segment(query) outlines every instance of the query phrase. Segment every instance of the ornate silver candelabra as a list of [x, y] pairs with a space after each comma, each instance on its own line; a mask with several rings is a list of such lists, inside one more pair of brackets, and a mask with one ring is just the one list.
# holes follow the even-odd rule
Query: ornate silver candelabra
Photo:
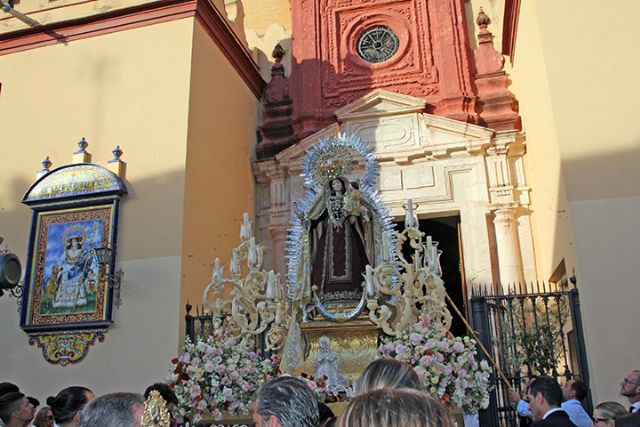
[[[438, 243], [431, 239], [418, 229], [418, 222], [414, 215], [413, 201], [409, 199], [406, 207], [405, 228], [402, 232], [396, 234], [396, 253], [399, 260], [390, 260], [376, 267], [367, 266], [365, 274], [365, 289], [369, 319], [387, 334], [393, 336], [408, 328], [417, 321], [420, 312], [426, 312], [433, 322], [441, 323], [444, 328], [449, 329], [452, 317], [445, 303], [446, 292], [442, 278], [439, 260], [441, 252], [437, 248]], [[407, 241], [413, 252], [410, 260], [405, 259], [402, 249]]]
[[[266, 351], [278, 351], [284, 344], [290, 319], [288, 302], [284, 297], [279, 275], [271, 271], [265, 271], [262, 267], [263, 262], [264, 246], [256, 242], [252, 232], [251, 223], [248, 214], [244, 212], [240, 233], [241, 243], [232, 250], [230, 265], [231, 278], [224, 278], [224, 267], [217, 257], [214, 262], [212, 280], [203, 292], [203, 301], [207, 311], [215, 317], [221, 317], [224, 312], [230, 313], [231, 319], [241, 334], [259, 335], [266, 331], [265, 340]], [[246, 268], [242, 267], [245, 262]]]

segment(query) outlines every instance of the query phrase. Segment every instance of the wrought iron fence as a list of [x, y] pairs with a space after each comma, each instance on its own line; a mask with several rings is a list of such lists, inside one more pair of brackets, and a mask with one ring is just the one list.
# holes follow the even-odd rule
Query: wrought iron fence
[[195, 316], [190, 315], [193, 308], [191, 304], [187, 303], [185, 307], [186, 311], [185, 320], [185, 337], [189, 338], [191, 342], [195, 342], [198, 337], [205, 339], [213, 334], [213, 317], [209, 314], [205, 314], [204, 307], [195, 306], [196, 311]]
[[[501, 286], [482, 286], [473, 288], [469, 316], [474, 329], [484, 345], [513, 387], [524, 397], [527, 381], [536, 376], [550, 376], [557, 380], [575, 378], [589, 384], [578, 289], [554, 284], [534, 283], [524, 286], [511, 286], [505, 294]], [[489, 408], [479, 414], [482, 427], [502, 427], [524, 425], [528, 421], [519, 418], [509, 392], [509, 386], [495, 371], [494, 376], [496, 386], [491, 395]], [[586, 411], [591, 412], [591, 398], [589, 393], [585, 403]]]

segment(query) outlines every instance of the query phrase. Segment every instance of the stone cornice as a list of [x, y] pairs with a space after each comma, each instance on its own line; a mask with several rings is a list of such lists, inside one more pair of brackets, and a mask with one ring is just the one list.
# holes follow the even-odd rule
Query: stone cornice
[[254, 95], [259, 98], [265, 83], [247, 49], [240, 41], [220, 12], [208, 0], [161, 0], [145, 4], [81, 18], [39, 26], [38, 27], [0, 34], [0, 55], [4, 55], [45, 46], [72, 41], [154, 24], [192, 17], [196, 17]]

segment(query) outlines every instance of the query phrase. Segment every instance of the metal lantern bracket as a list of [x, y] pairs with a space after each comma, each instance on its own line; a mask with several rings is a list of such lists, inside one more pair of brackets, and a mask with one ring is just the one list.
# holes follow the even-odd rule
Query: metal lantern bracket
[[122, 304], [121, 291], [122, 279], [124, 276], [122, 269], [118, 269], [115, 273], [110, 273], [114, 270], [115, 260], [115, 250], [108, 246], [103, 247], [95, 247], [93, 250], [100, 266], [100, 282], [107, 282], [113, 293], [113, 303], [118, 309]]

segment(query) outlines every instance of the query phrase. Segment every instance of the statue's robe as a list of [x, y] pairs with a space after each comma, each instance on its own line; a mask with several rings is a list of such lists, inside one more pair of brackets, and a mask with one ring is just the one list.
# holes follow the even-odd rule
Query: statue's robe
[[363, 290], [361, 285], [364, 279], [363, 274], [368, 261], [361, 230], [360, 219], [356, 217], [356, 223], [352, 224], [349, 216], [343, 216], [339, 225], [332, 223], [326, 211], [314, 222], [315, 228], [312, 259], [312, 284], [317, 286], [320, 299], [326, 303], [341, 302], [351, 303], [359, 301], [362, 296]]

